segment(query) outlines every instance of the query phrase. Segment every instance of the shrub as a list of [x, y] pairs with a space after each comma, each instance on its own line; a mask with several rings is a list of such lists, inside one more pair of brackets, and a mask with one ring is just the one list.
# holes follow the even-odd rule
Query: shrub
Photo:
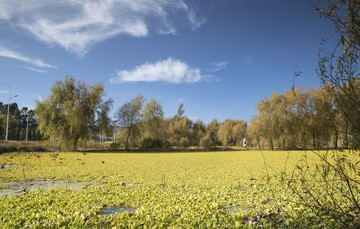
[[205, 149], [209, 149], [213, 146], [213, 142], [211, 141], [210, 136], [205, 136], [201, 138], [199, 144], [200, 147]]
[[31, 141], [28, 142], [24, 141], [9, 141], [7, 142], [0, 142], [0, 155], [1, 153], [20, 152], [41, 152], [54, 151], [53, 147], [45, 142], [41, 142]]
[[144, 149], [148, 149], [161, 148], [162, 146], [162, 141], [158, 138], [153, 138], [147, 137], [149, 138], [144, 138], [141, 143], [141, 148]]
[[186, 136], [185, 138], [181, 138], [179, 144], [179, 146], [185, 148], [189, 146], [189, 140]]
[[114, 142], [110, 144], [110, 148], [113, 150], [114, 150], [120, 147], [120, 144], [118, 143], [114, 143]]

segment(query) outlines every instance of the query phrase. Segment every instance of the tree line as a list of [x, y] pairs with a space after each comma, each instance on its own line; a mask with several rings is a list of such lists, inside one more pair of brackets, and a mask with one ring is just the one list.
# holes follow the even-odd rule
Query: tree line
[[220, 145], [225, 146], [234, 146], [239, 145], [242, 140], [246, 135], [247, 122], [243, 120], [238, 120], [226, 119], [223, 123], [214, 118], [207, 126], [201, 119], [194, 121], [185, 116], [184, 104], [180, 104], [176, 114], [172, 117], [164, 118], [164, 115], [161, 103], [153, 99], [144, 105], [144, 96], [138, 95], [129, 102], [120, 107], [116, 113], [116, 118], [120, 126], [120, 130], [117, 134], [116, 138], [127, 150], [129, 147], [136, 148], [143, 148], [147, 149], [154, 148], [167, 148], [175, 146], [185, 148], [189, 146], [199, 146], [205, 148], [209, 148]]
[[[110, 115], [113, 105], [113, 99], [103, 100], [104, 90], [102, 83], [91, 85], [81, 80], [66, 76], [63, 81], [57, 81], [51, 89], [50, 94], [41, 101], [37, 101], [35, 111], [24, 108], [20, 111], [12, 105], [11, 114], [11, 121], [19, 120], [17, 125], [12, 124], [11, 135], [12, 139], [24, 140], [24, 129], [27, 117], [29, 117], [29, 127], [32, 132], [30, 139], [34, 140], [38, 136], [43, 136], [56, 144], [61, 148], [74, 149], [88, 141], [101, 141], [105, 138], [114, 141], [118, 147], [128, 149], [146, 149], [196, 146], [207, 149], [218, 147], [242, 147], [243, 139], [246, 138], [248, 147], [256, 148], [283, 149], [338, 147], [348, 147], [357, 137], [356, 128], [346, 117], [334, 91], [328, 83], [319, 89], [315, 88], [310, 88], [303, 92], [301, 88], [290, 89], [282, 93], [274, 93], [260, 101], [256, 106], [258, 112], [249, 123], [245, 120], [227, 119], [221, 122], [215, 119], [206, 125], [201, 119], [194, 121], [184, 115], [185, 111], [184, 104], [180, 104], [176, 114], [165, 119], [162, 104], [154, 99], [150, 99], [147, 103], [143, 95], [138, 95], [117, 109], [112, 119]], [[359, 89], [359, 81], [356, 79], [354, 88]], [[5, 116], [2, 108], [0, 120], [4, 120]]]
[[[35, 141], [42, 140], [42, 136], [40, 132], [37, 127], [38, 127], [38, 123], [35, 117], [34, 110], [24, 107], [20, 109], [19, 108], [17, 103], [11, 103], [9, 107], [9, 116], [8, 139], [11, 140], [26, 140], [26, 132], [28, 132], [28, 140]], [[5, 139], [7, 122], [8, 104], [0, 103], [0, 139]]]
[[[291, 89], [281, 93], [274, 93], [269, 97], [262, 100], [257, 104], [258, 115], [254, 116], [249, 127], [249, 136], [251, 136], [252, 144], [257, 144], [260, 148], [264, 145], [271, 149], [278, 148], [286, 149], [307, 148], [339, 148], [337, 147], [347, 148], [353, 144], [359, 138], [356, 127], [346, 118], [346, 114], [342, 111], [343, 102], [336, 99], [336, 95], [330, 84], [326, 84], [318, 89], [312, 87], [303, 92], [300, 87], [296, 89]], [[351, 83], [354, 84], [358, 94], [360, 84], [358, 79]]]
[[[126, 148], [156, 148], [176, 146], [180, 147], [197, 146], [204, 148], [211, 148], [219, 146], [225, 147], [232, 146], [243, 147], [243, 138], [247, 139], [248, 146], [255, 148], [282, 149], [347, 148], [354, 145], [359, 137], [356, 126], [349, 122], [330, 85], [326, 84], [319, 89], [312, 87], [303, 92], [301, 87], [290, 89], [282, 93], [274, 93], [260, 101], [256, 106], [258, 112], [248, 124], [245, 120], [227, 119], [221, 122], [214, 118], [208, 125], [201, 120], [193, 121], [184, 115], [183, 103], [179, 107], [177, 112], [173, 117], [164, 118], [161, 104], [152, 98], [145, 106], [143, 96], [139, 95], [121, 107], [115, 115], [121, 128], [116, 137], [118, 141]], [[358, 91], [360, 84], [357, 79], [353, 84]]]
[[[139, 95], [124, 104], [116, 110], [114, 117], [109, 117], [113, 106], [113, 99], [103, 101], [104, 91], [102, 83], [91, 85], [81, 80], [66, 76], [63, 81], [57, 81], [51, 89], [50, 93], [43, 101], [36, 101], [36, 110], [30, 110], [26, 107], [19, 109], [16, 103], [10, 104], [9, 134], [9, 140], [26, 140], [26, 129], [28, 124], [28, 140], [38, 140], [47, 139], [57, 144], [60, 148], [75, 149], [89, 141], [102, 141], [108, 139], [114, 141], [118, 147], [128, 149], [146, 149], [196, 146], [207, 149], [218, 147], [242, 147], [243, 139], [246, 138], [248, 147], [257, 148], [279, 149], [336, 148], [340, 147], [345, 148], [349, 147], [359, 139], [358, 126], [347, 118], [350, 114], [344, 113], [351, 108], [346, 108], [343, 104], [349, 104], [345, 95], [339, 96], [339, 89], [335, 91], [329, 82], [318, 89], [312, 87], [303, 92], [300, 87], [287, 90], [281, 93], [274, 93], [260, 101], [256, 106], [258, 114], [253, 117], [249, 124], [246, 120], [228, 119], [221, 122], [215, 119], [206, 125], [201, 119], [194, 121], [184, 115], [185, 111], [184, 104], [180, 104], [176, 114], [165, 119], [162, 104], [153, 98], [147, 102], [143, 95]], [[7, 104], [0, 103], [0, 138], [5, 139], [7, 111]], [[360, 84], [358, 79], [354, 79], [347, 87], [355, 93], [359, 93]]]
[[81, 80], [77, 80], [73, 77], [66, 76], [64, 80], [58, 80], [50, 90], [50, 94], [41, 101], [36, 101], [35, 117], [39, 123], [38, 128], [43, 136], [61, 148], [74, 150], [88, 141], [102, 141], [110, 138], [119, 146], [127, 150], [138, 148], [146, 149], [178, 147], [199, 146], [206, 148], [211, 148], [215, 146], [237, 146], [246, 135], [247, 122], [243, 120], [226, 119], [223, 123], [215, 119], [207, 125], [201, 120], [194, 121], [185, 116], [184, 104], [181, 104], [173, 117], [165, 118], [162, 104], [152, 98], [148, 103], [142, 94], [137, 96], [117, 109], [113, 118], [109, 117], [113, 104], [113, 99], [103, 100], [104, 90], [102, 83], [91, 85]]

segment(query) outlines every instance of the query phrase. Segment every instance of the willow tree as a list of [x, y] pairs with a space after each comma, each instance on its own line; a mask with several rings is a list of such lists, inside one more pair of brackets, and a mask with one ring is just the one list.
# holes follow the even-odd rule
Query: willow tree
[[140, 129], [139, 126], [141, 122], [141, 116], [140, 118], [141, 111], [144, 101], [144, 96], [142, 95], [138, 95], [130, 101], [126, 103], [118, 109], [116, 115], [119, 125], [126, 131], [125, 142], [125, 149], [128, 150], [129, 148], [129, 140], [132, 135], [134, 138], [140, 134], [134, 134]]
[[97, 114], [97, 118], [96, 122], [97, 130], [100, 134], [100, 141], [103, 142], [103, 139], [104, 133], [109, 136], [110, 135], [111, 135], [112, 128], [113, 128], [111, 124], [111, 120], [109, 116], [109, 113], [111, 109], [113, 104], [113, 100], [111, 98], [106, 101], [100, 104], [99, 108], [96, 112]]
[[162, 123], [164, 118], [164, 114], [163, 109], [161, 104], [154, 99], [151, 99], [150, 102], [145, 105], [140, 115], [142, 122], [143, 137], [146, 138], [154, 138], [152, 139], [159, 138], [159, 140], [162, 136]]
[[243, 120], [230, 119], [226, 119], [223, 123], [220, 124], [217, 133], [217, 137], [221, 142], [223, 147], [227, 147], [229, 143], [233, 145], [240, 145], [242, 141], [242, 140], [246, 135], [247, 122]]
[[55, 142], [61, 148], [76, 150], [79, 139], [84, 139], [88, 137], [91, 129], [95, 127], [95, 117], [96, 111], [101, 103], [104, 89], [102, 83], [92, 85], [80, 80], [76, 81], [73, 77], [66, 76], [63, 81], [57, 81], [51, 89], [49, 95], [41, 101], [36, 101], [35, 115], [39, 123], [40, 132], [45, 136], [49, 137], [51, 141]]

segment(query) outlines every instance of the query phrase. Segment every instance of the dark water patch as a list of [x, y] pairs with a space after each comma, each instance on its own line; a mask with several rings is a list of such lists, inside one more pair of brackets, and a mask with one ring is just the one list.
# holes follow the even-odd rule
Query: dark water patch
[[59, 189], [78, 190], [90, 188], [95, 187], [100, 185], [99, 183], [91, 182], [76, 182], [72, 183], [64, 180], [55, 180], [49, 179], [51, 180], [41, 179], [34, 179], [36, 180], [20, 181], [14, 181], [4, 182], [0, 183], [1, 185], [7, 187], [0, 189], [0, 198], [7, 196], [26, 194], [40, 189], [46, 190], [47, 189]]
[[112, 215], [116, 213], [124, 213], [126, 212], [131, 213], [135, 213], [136, 209], [137, 208], [129, 207], [107, 207], [109, 208], [105, 208], [101, 211], [100, 215]]
[[246, 213], [256, 208], [244, 206], [226, 206], [222, 208], [223, 211], [231, 213], [237, 213], [242, 212]]

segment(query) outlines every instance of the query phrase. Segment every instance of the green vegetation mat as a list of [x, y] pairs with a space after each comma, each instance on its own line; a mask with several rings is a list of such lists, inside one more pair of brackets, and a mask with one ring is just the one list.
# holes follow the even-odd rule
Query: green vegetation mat
[[[38, 228], [46, 227], [55, 228], [61, 227], [80, 228], [98, 227], [111, 228], [201, 228], [288, 227], [323, 227], [314, 214], [293, 202], [293, 196], [280, 182], [280, 172], [294, 168], [296, 163], [303, 158], [305, 152], [297, 151], [245, 151], [231, 152], [222, 152], [160, 153], [43, 153], [0, 155], [0, 164], [5, 165], [0, 172], [0, 179], [4, 184], [0, 188], [5, 192], [11, 182], [62, 180], [63, 184], [53, 189], [42, 188], [19, 195], [4, 196], [0, 200], [0, 228], [21, 228], [25, 227]], [[104, 208], [122, 208], [135, 209], [129, 212], [125, 211], [112, 214], [101, 214]], [[88, 183], [80, 189], [71, 190], [67, 187], [76, 182]]]

